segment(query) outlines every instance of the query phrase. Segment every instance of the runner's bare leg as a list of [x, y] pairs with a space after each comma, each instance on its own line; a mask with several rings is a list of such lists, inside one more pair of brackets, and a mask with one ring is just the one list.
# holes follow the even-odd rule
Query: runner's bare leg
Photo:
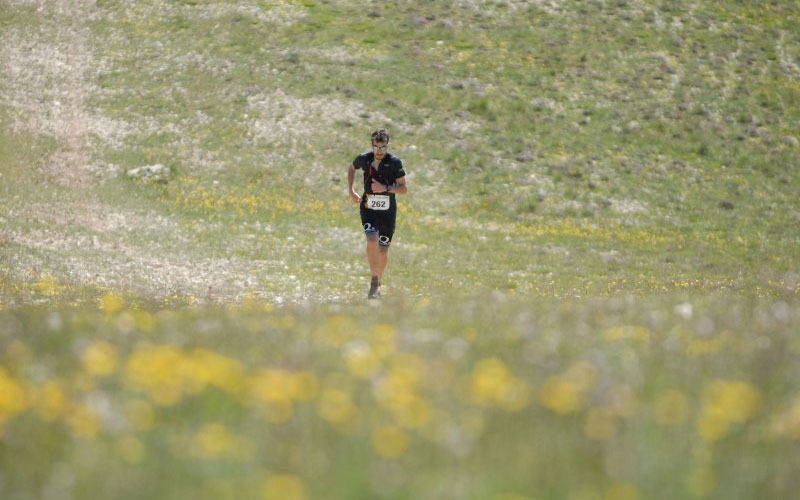
[[371, 276], [382, 276], [382, 269], [379, 264], [381, 260], [377, 236], [368, 236], [367, 239], [366, 253], [371, 273]]
[[377, 269], [377, 274], [379, 278], [379, 282], [382, 282], [382, 277], [387, 266], [388, 262], [388, 258], [389, 248], [387, 247], [383, 247], [379, 246], [378, 264]]

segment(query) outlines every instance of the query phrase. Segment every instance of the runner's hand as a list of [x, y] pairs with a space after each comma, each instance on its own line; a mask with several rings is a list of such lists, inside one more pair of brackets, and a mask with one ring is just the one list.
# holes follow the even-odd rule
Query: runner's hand
[[371, 189], [373, 193], [387, 192], [387, 186], [373, 179], [372, 182]]
[[355, 203], [359, 203], [361, 202], [361, 198], [358, 194], [353, 191], [351, 191], [350, 194], [350, 196], [353, 202]]

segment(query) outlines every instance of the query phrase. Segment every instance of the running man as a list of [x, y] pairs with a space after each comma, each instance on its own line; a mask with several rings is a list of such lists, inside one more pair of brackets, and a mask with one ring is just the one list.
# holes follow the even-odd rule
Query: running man
[[[350, 196], [354, 203], [359, 203], [361, 220], [367, 240], [366, 252], [371, 274], [370, 288], [368, 294], [369, 299], [380, 299], [380, 288], [384, 272], [388, 262], [388, 253], [395, 227], [397, 208], [395, 195], [408, 193], [402, 161], [398, 158], [388, 153], [389, 135], [383, 128], [372, 133], [371, 138], [372, 150], [356, 156], [348, 171], [348, 187]], [[364, 191], [361, 197], [354, 189], [355, 169], [363, 169]]]

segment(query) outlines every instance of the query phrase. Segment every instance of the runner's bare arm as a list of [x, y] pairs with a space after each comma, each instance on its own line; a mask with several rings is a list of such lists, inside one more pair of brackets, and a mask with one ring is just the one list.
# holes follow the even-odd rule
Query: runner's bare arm
[[349, 195], [354, 203], [361, 203], [361, 197], [353, 190], [353, 186], [355, 177], [355, 166], [351, 164], [348, 170], [348, 191]]
[[408, 190], [405, 177], [401, 177], [396, 180], [396, 185], [392, 188], [391, 192], [397, 194], [406, 194]]

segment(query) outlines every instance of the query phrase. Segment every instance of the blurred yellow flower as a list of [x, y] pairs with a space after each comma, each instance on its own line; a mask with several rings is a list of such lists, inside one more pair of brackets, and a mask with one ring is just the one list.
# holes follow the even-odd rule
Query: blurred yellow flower
[[125, 382], [133, 388], [145, 391], [158, 405], [167, 406], [175, 404], [183, 397], [183, 379], [181, 367], [185, 359], [184, 354], [174, 346], [165, 345], [139, 349], [130, 356], [125, 367]]
[[348, 369], [353, 376], [363, 379], [369, 378], [379, 370], [381, 366], [380, 358], [376, 353], [372, 351], [368, 345], [364, 344], [351, 345], [345, 354], [345, 358]]
[[7, 419], [20, 413], [28, 407], [28, 397], [25, 387], [22, 382], [9, 375], [6, 370], [0, 367], [0, 421]]
[[639, 496], [639, 492], [635, 485], [625, 482], [620, 482], [611, 485], [607, 490], [604, 499], [607, 500], [638, 500]]
[[372, 440], [373, 447], [381, 457], [389, 459], [395, 459], [405, 454], [408, 447], [408, 440], [404, 431], [398, 427], [390, 426], [382, 426], [377, 428], [373, 431]]
[[197, 394], [212, 386], [216, 387], [238, 396], [244, 389], [246, 385], [244, 369], [237, 360], [220, 355], [213, 351], [199, 348], [187, 353], [174, 346], [142, 346], [130, 356], [124, 370], [124, 382], [132, 388], [145, 391], [159, 405], [167, 406], [175, 404], [186, 394]]
[[420, 386], [423, 380], [425, 373], [425, 365], [423, 360], [418, 354], [412, 353], [400, 353], [393, 356], [389, 362], [389, 377], [399, 385], [403, 386], [409, 389], [414, 389]]
[[202, 458], [217, 458], [229, 454], [233, 448], [236, 440], [233, 434], [222, 423], [213, 423], [205, 425], [200, 429], [195, 437], [195, 441], [197, 445], [196, 450], [197, 455]]
[[286, 474], [284, 475], [274, 475], [268, 478], [264, 485], [263, 491], [264, 495], [264, 500], [306, 500], [308, 496], [306, 488], [299, 478], [293, 475]]
[[244, 389], [246, 384], [245, 379], [245, 370], [239, 361], [219, 354], [209, 349], [198, 348], [193, 350], [185, 360], [183, 368], [189, 385], [195, 393], [205, 390], [207, 386], [214, 386], [233, 394], [240, 394]]
[[722, 411], [731, 422], [741, 423], [751, 419], [758, 410], [760, 403], [760, 395], [757, 389], [752, 385], [746, 382], [722, 380], [713, 381], [706, 389], [705, 394], [705, 404], [709, 407]]
[[73, 409], [67, 417], [67, 423], [71, 431], [77, 436], [89, 438], [94, 438], [98, 433], [100, 429], [100, 422], [98, 417], [92, 409], [86, 405], [79, 405]]
[[373, 328], [369, 335], [369, 341], [372, 351], [380, 358], [384, 358], [395, 352], [395, 329], [392, 325], [385, 323], [378, 323]]
[[583, 429], [584, 434], [589, 438], [595, 440], [608, 440], [616, 435], [618, 427], [618, 417], [613, 411], [607, 408], [592, 408], [587, 413]]
[[143, 332], [148, 333], [154, 332], [157, 326], [157, 320], [155, 316], [145, 311], [136, 311], [134, 314], [136, 328]]
[[96, 341], [87, 347], [83, 353], [82, 357], [82, 361], [85, 371], [91, 375], [100, 377], [111, 375], [116, 371], [118, 364], [118, 358], [117, 349], [107, 341]]
[[124, 307], [124, 302], [123, 298], [119, 295], [115, 293], [107, 293], [100, 299], [98, 308], [107, 314], [111, 315], [120, 312]]
[[687, 354], [691, 356], [697, 356], [714, 354], [720, 351], [724, 347], [727, 342], [727, 336], [723, 335], [708, 339], [698, 338], [694, 338], [690, 340], [686, 348]]
[[558, 376], [546, 378], [541, 388], [539, 395], [539, 399], [542, 405], [555, 412], [561, 414], [573, 413], [581, 409], [584, 403], [584, 389], [578, 384], [571, 380]]
[[358, 331], [357, 326], [354, 319], [348, 316], [341, 315], [337, 315], [331, 317], [317, 328], [315, 335], [321, 339], [325, 343], [333, 347], [339, 348], [351, 341], [355, 339]]
[[690, 406], [689, 400], [685, 394], [680, 391], [672, 389], [661, 393], [657, 398], [654, 404], [654, 419], [659, 425], [666, 426], [676, 426], [685, 422], [689, 415]]
[[339, 389], [331, 388], [326, 388], [321, 394], [317, 403], [317, 412], [323, 419], [331, 423], [340, 425], [346, 424], [354, 419], [358, 414], [358, 410], [353, 401], [350, 393]]
[[[67, 406], [68, 401], [61, 383], [55, 380], [51, 380], [44, 383], [38, 390], [36, 396], [36, 411], [43, 420], [49, 421], [53, 421], [60, 417]], [[0, 387], [0, 395], [5, 392]]]
[[293, 372], [292, 397], [296, 401], [303, 402], [312, 400], [317, 394], [319, 384], [316, 375], [310, 371]]
[[699, 435], [707, 441], [716, 441], [724, 437], [727, 433], [729, 429], [731, 421], [720, 409], [714, 408], [705, 408], [699, 416], [696, 422], [696, 429]]
[[272, 423], [283, 423], [293, 416], [295, 402], [311, 400], [316, 393], [318, 383], [315, 375], [311, 372], [305, 371], [296, 373], [281, 369], [265, 369], [251, 377], [249, 383], [251, 395], [257, 400], [265, 404], [265, 417]]
[[530, 400], [531, 390], [527, 382], [513, 376], [503, 361], [496, 358], [487, 358], [480, 361], [473, 370], [471, 380], [470, 398], [472, 403], [483, 406], [494, 405], [510, 411], [518, 411], [528, 406]]
[[391, 399], [384, 402], [383, 406], [389, 409], [396, 422], [400, 425], [406, 428], [419, 429], [426, 427], [431, 421], [432, 411], [430, 404], [421, 397], [413, 394], [406, 397]]
[[500, 360], [496, 358], [489, 358], [479, 361], [473, 370], [472, 375], [472, 391], [473, 401], [477, 404], [487, 405], [503, 399], [505, 391], [508, 390], [508, 385], [511, 378], [511, 374], [506, 365]]
[[606, 328], [604, 335], [606, 339], [610, 341], [623, 340], [633, 340], [641, 342], [647, 342], [650, 338], [650, 330], [645, 327], [632, 325], [618, 325], [607, 329]]
[[64, 286], [60, 285], [58, 281], [53, 277], [47, 274], [46, 274], [41, 277], [39, 281], [33, 284], [33, 288], [38, 292], [43, 295], [52, 297], [57, 296]]
[[754, 417], [760, 405], [760, 394], [754, 386], [746, 382], [723, 380], [715, 380], [706, 386], [704, 394], [703, 410], [697, 420], [696, 427], [699, 434], [707, 441], [714, 441], [720, 439], [726, 435], [731, 423], [744, 423]]

